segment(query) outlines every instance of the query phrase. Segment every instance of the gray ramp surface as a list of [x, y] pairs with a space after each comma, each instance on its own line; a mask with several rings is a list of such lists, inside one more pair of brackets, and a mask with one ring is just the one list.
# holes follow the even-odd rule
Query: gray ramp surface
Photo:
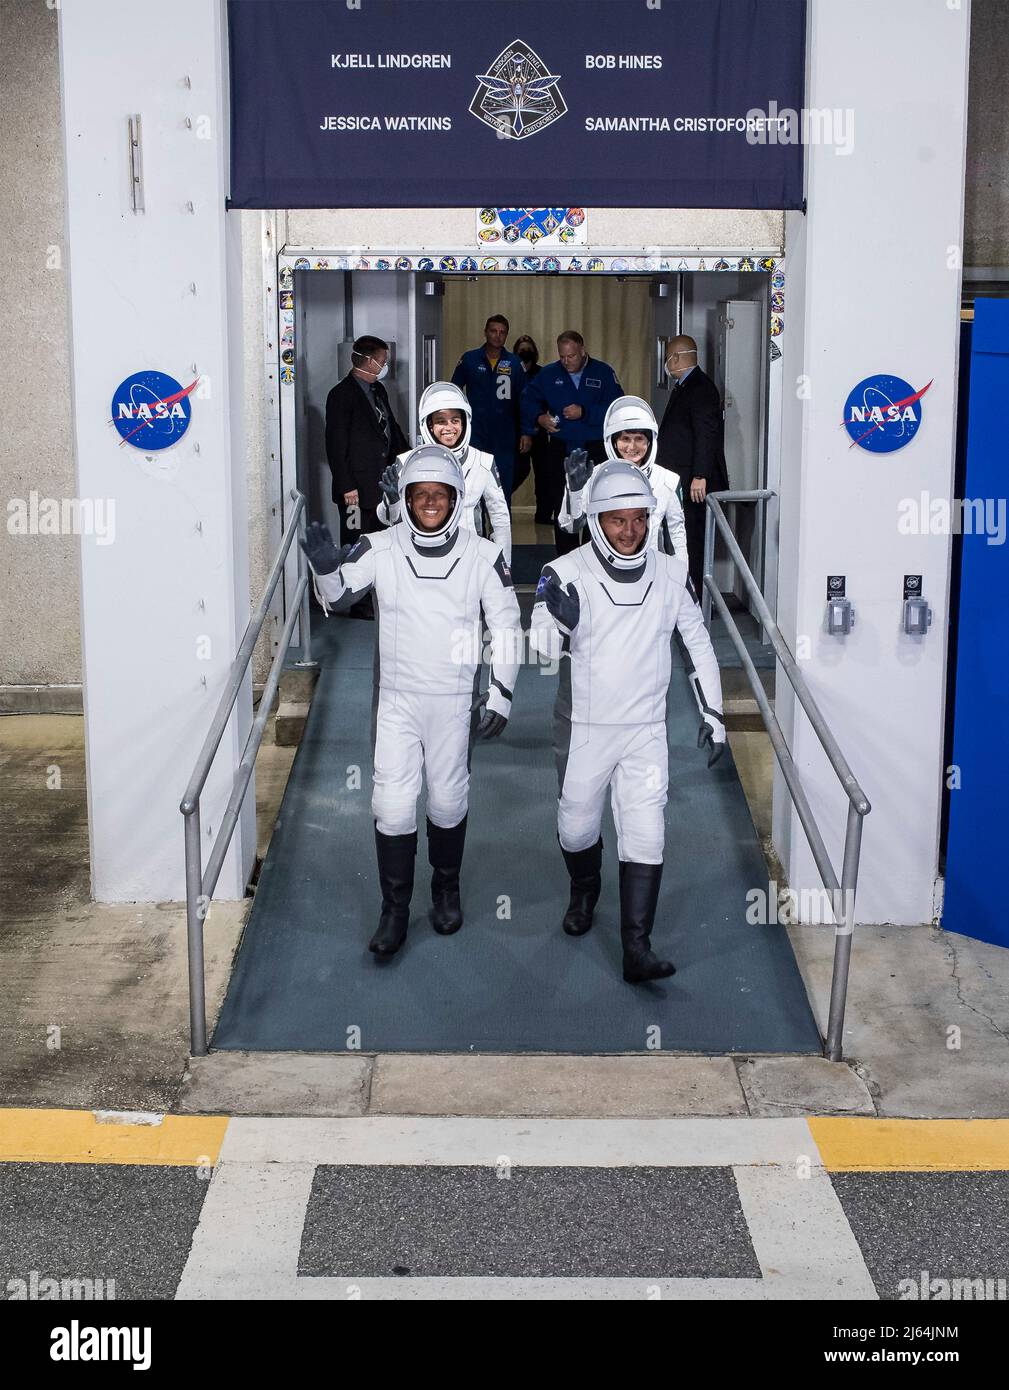
[[417, 874], [409, 935], [399, 955], [381, 964], [366, 949], [380, 906], [370, 802], [373, 623], [332, 617], [320, 625], [316, 654], [323, 667], [213, 1042], [215, 1048], [262, 1050], [600, 1053], [649, 1051], [820, 1052], [820, 1041], [784, 927], [746, 924], [747, 891], [768, 888], [766, 867], [729, 749], [711, 771], [696, 744], [698, 715], [683, 669], [674, 665], [669, 701], [670, 782], [665, 869], [653, 945], [678, 966], [671, 980], [631, 987], [620, 978], [616, 844], [608, 812], [604, 823], [604, 886], [593, 929], [583, 938], [569, 938], [559, 928], [567, 900], [567, 878], [556, 838], [556, 775], [550, 742], [556, 678], [529, 664], [519, 673], [512, 718], [501, 740], [474, 748], [463, 891], [464, 927], [450, 938], [436, 935], [427, 920], [430, 881], [421, 797]]

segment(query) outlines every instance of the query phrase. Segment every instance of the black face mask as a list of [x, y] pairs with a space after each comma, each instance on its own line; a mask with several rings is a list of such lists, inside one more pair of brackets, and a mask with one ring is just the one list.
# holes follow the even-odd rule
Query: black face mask
[[527, 348], [519, 350], [518, 355], [521, 361], [526, 362], [531, 362], [535, 360], [536, 355], [534, 351]]

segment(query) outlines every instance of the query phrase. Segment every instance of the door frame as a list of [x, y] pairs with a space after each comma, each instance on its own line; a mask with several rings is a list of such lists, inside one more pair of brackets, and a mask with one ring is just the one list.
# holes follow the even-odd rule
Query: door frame
[[[571, 253], [517, 256], [475, 255], [472, 248], [411, 248], [309, 247], [286, 244], [275, 249], [264, 243], [265, 371], [270, 415], [267, 432], [270, 443], [270, 474], [266, 491], [276, 510], [271, 531], [281, 533], [291, 505], [289, 492], [298, 487], [295, 373], [296, 312], [293, 271], [348, 271], [499, 275], [555, 274], [641, 276], [682, 273], [764, 273], [768, 276], [767, 439], [766, 474], [763, 485], [777, 493], [781, 479], [782, 349], [785, 326], [785, 255], [777, 248], [671, 248], [642, 255], [639, 250], [606, 249], [589, 253], [585, 247]], [[778, 497], [766, 503], [762, 590], [772, 614], [776, 614], [778, 554]], [[297, 585], [297, 559], [292, 550], [288, 557], [278, 614], [281, 625], [286, 616], [287, 597]], [[290, 362], [283, 358], [290, 349]]]

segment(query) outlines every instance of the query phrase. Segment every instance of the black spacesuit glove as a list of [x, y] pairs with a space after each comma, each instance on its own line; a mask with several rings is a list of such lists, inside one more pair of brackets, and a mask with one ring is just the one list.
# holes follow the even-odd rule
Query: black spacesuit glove
[[718, 761], [724, 752], [725, 741], [715, 744], [711, 727], [707, 722], [703, 722], [699, 730], [697, 746], [701, 748], [707, 746], [710, 750], [707, 765], [710, 768]]
[[487, 709], [488, 694], [483, 694], [475, 700], [472, 709], [480, 715], [479, 721], [475, 730], [475, 738], [482, 741], [486, 741], [499, 737], [508, 723], [508, 719], [504, 714]]
[[564, 467], [569, 490], [573, 493], [577, 493], [583, 490], [587, 483], [592, 471], [592, 465], [588, 459], [587, 450], [579, 448], [572, 451], [564, 460]]
[[476, 731], [475, 737], [483, 742], [499, 737], [506, 727], [508, 721], [503, 715], [489, 711], [485, 711]]
[[308, 525], [305, 538], [298, 541], [317, 575], [329, 574], [335, 571], [345, 562], [356, 545], [356, 541], [339, 548], [335, 545], [329, 528], [323, 523], [313, 522]]
[[399, 483], [399, 471], [396, 463], [390, 463], [383, 472], [379, 481], [379, 487], [385, 498], [390, 509], [400, 503]]
[[555, 575], [549, 575], [543, 594], [543, 598], [547, 610], [561, 628], [570, 633], [577, 627], [580, 616], [580, 602], [577, 590], [573, 583], [569, 583], [566, 592]]

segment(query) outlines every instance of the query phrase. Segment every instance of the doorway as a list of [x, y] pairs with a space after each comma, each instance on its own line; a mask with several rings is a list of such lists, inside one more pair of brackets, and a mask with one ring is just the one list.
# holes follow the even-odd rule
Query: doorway
[[[663, 1051], [819, 1052], [821, 1040], [784, 930], [750, 923], [748, 897], [767, 875], [760, 843], [731, 755], [711, 770], [698, 755], [696, 707], [685, 668], [675, 660], [667, 725], [671, 771], [666, 873], [656, 921], [675, 939], [679, 970], [673, 984], [647, 994], [618, 987], [617, 880], [610, 862], [600, 903], [600, 929], [577, 943], [560, 931], [557, 916], [567, 883], [556, 847], [556, 776], [549, 745], [556, 671], [528, 666], [521, 674], [508, 737], [478, 750], [470, 799], [464, 931], [448, 939], [429, 931], [420, 895], [407, 949], [379, 973], [365, 946], [378, 899], [368, 784], [374, 634], [371, 623], [321, 622], [313, 649], [322, 670], [214, 1041], [215, 1048], [343, 1051], [351, 1034], [366, 1051], [615, 1053], [653, 1048], [659, 1030]], [[627, 274], [616, 268], [566, 278], [556, 322], [534, 319], [520, 296], [541, 304], [552, 292], [553, 276], [479, 274], [445, 256], [441, 265], [338, 265], [305, 259], [288, 269], [280, 329], [291, 333], [281, 380], [282, 462], [323, 516], [331, 495], [324, 437], [325, 396], [347, 368], [348, 347], [358, 333], [375, 332], [393, 345], [388, 393], [410, 435], [419, 393], [429, 381], [449, 376], [459, 351], [479, 344], [490, 311], [510, 318], [509, 346], [520, 331], [535, 334], [543, 354], [561, 327], [579, 327], [591, 351], [612, 361], [626, 390], [646, 396], [661, 415], [666, 387], [659, 373], [661, 340], [681, 328], [697, 336], [705, 368], [716, 376], [720, 355], [731, 380], [731, 352], [721, 345], [732, 303], [756, 303], [764, 330], [750, 363], [765, 410], [758, 446], [761, 478], [770, 471], [769, 424], [777, 415], [768, 385], [781, 361], [768, 351], [768, 275], [730, 269], [701, 280], [702, 266]], [[627, 355], [621, 359], [591, 317], [589, 293], [613, 314], [627, 311]], [[605, 821], [603, 843], [613, 847], [613, 826]]]
[[[416, 413], [421, 391], [434, 380], [450, 378], [461, 353], [481, 343], [487, 317], [502, 313], [509, 321], [508, 347], [522, 334], [535, 338], [542, 364], [556, 357], [556, 333], [572, 327], [583, 334], [589, 354], [611, 362], [626, 393], [644, 397], [661, 421], [670, 388], [663, 369], [666, 342], [681, 331], [697, 339], [700, 365], [717, 383], [724, 407], [726, 459], [732, 488], [775, 487], [778, 472], [771, 433], [776, 411], [770, 365], [781, 354], [773, 339], [782, 324], [773, 311], [774, 281], [782, 278], [776, 262], [739, 261], [747, 269], [692, 269], [646, 273], [459, 273], [453, 257], [430, 262], [432, 270], [395, 269], [404, 257], [388, 263], [386, 273], [376, 274], [377, 265], [316, 274], [332, 262], [301, 258], [281, 273], [280, 307], [293, 321], [282, 327], [281, 385], [294, 386], [291, 418], [284, 429], [285, 471], [308, 498], [309, 514], [335, 528], [338, 524], [325, 448], [325, 400], [330, 389], [350, 368], [350, 346], [357, 336], [370, 332], [390, 342], [390, 373], [385, 383], [394, 411], [409, 440], [420, 441]], [[511, 499], [517, 575], [534, 574], [553, 552], [553, 528], [535, 525], [534, 479], [530, 475]], [[754, 507], [731, 508], [730, 523], [773, 609], [776, 552], [773, 533], [755, 525]], [[727, 558], [716, 551], [716, 581], [745, 608], [749, 604]]]

